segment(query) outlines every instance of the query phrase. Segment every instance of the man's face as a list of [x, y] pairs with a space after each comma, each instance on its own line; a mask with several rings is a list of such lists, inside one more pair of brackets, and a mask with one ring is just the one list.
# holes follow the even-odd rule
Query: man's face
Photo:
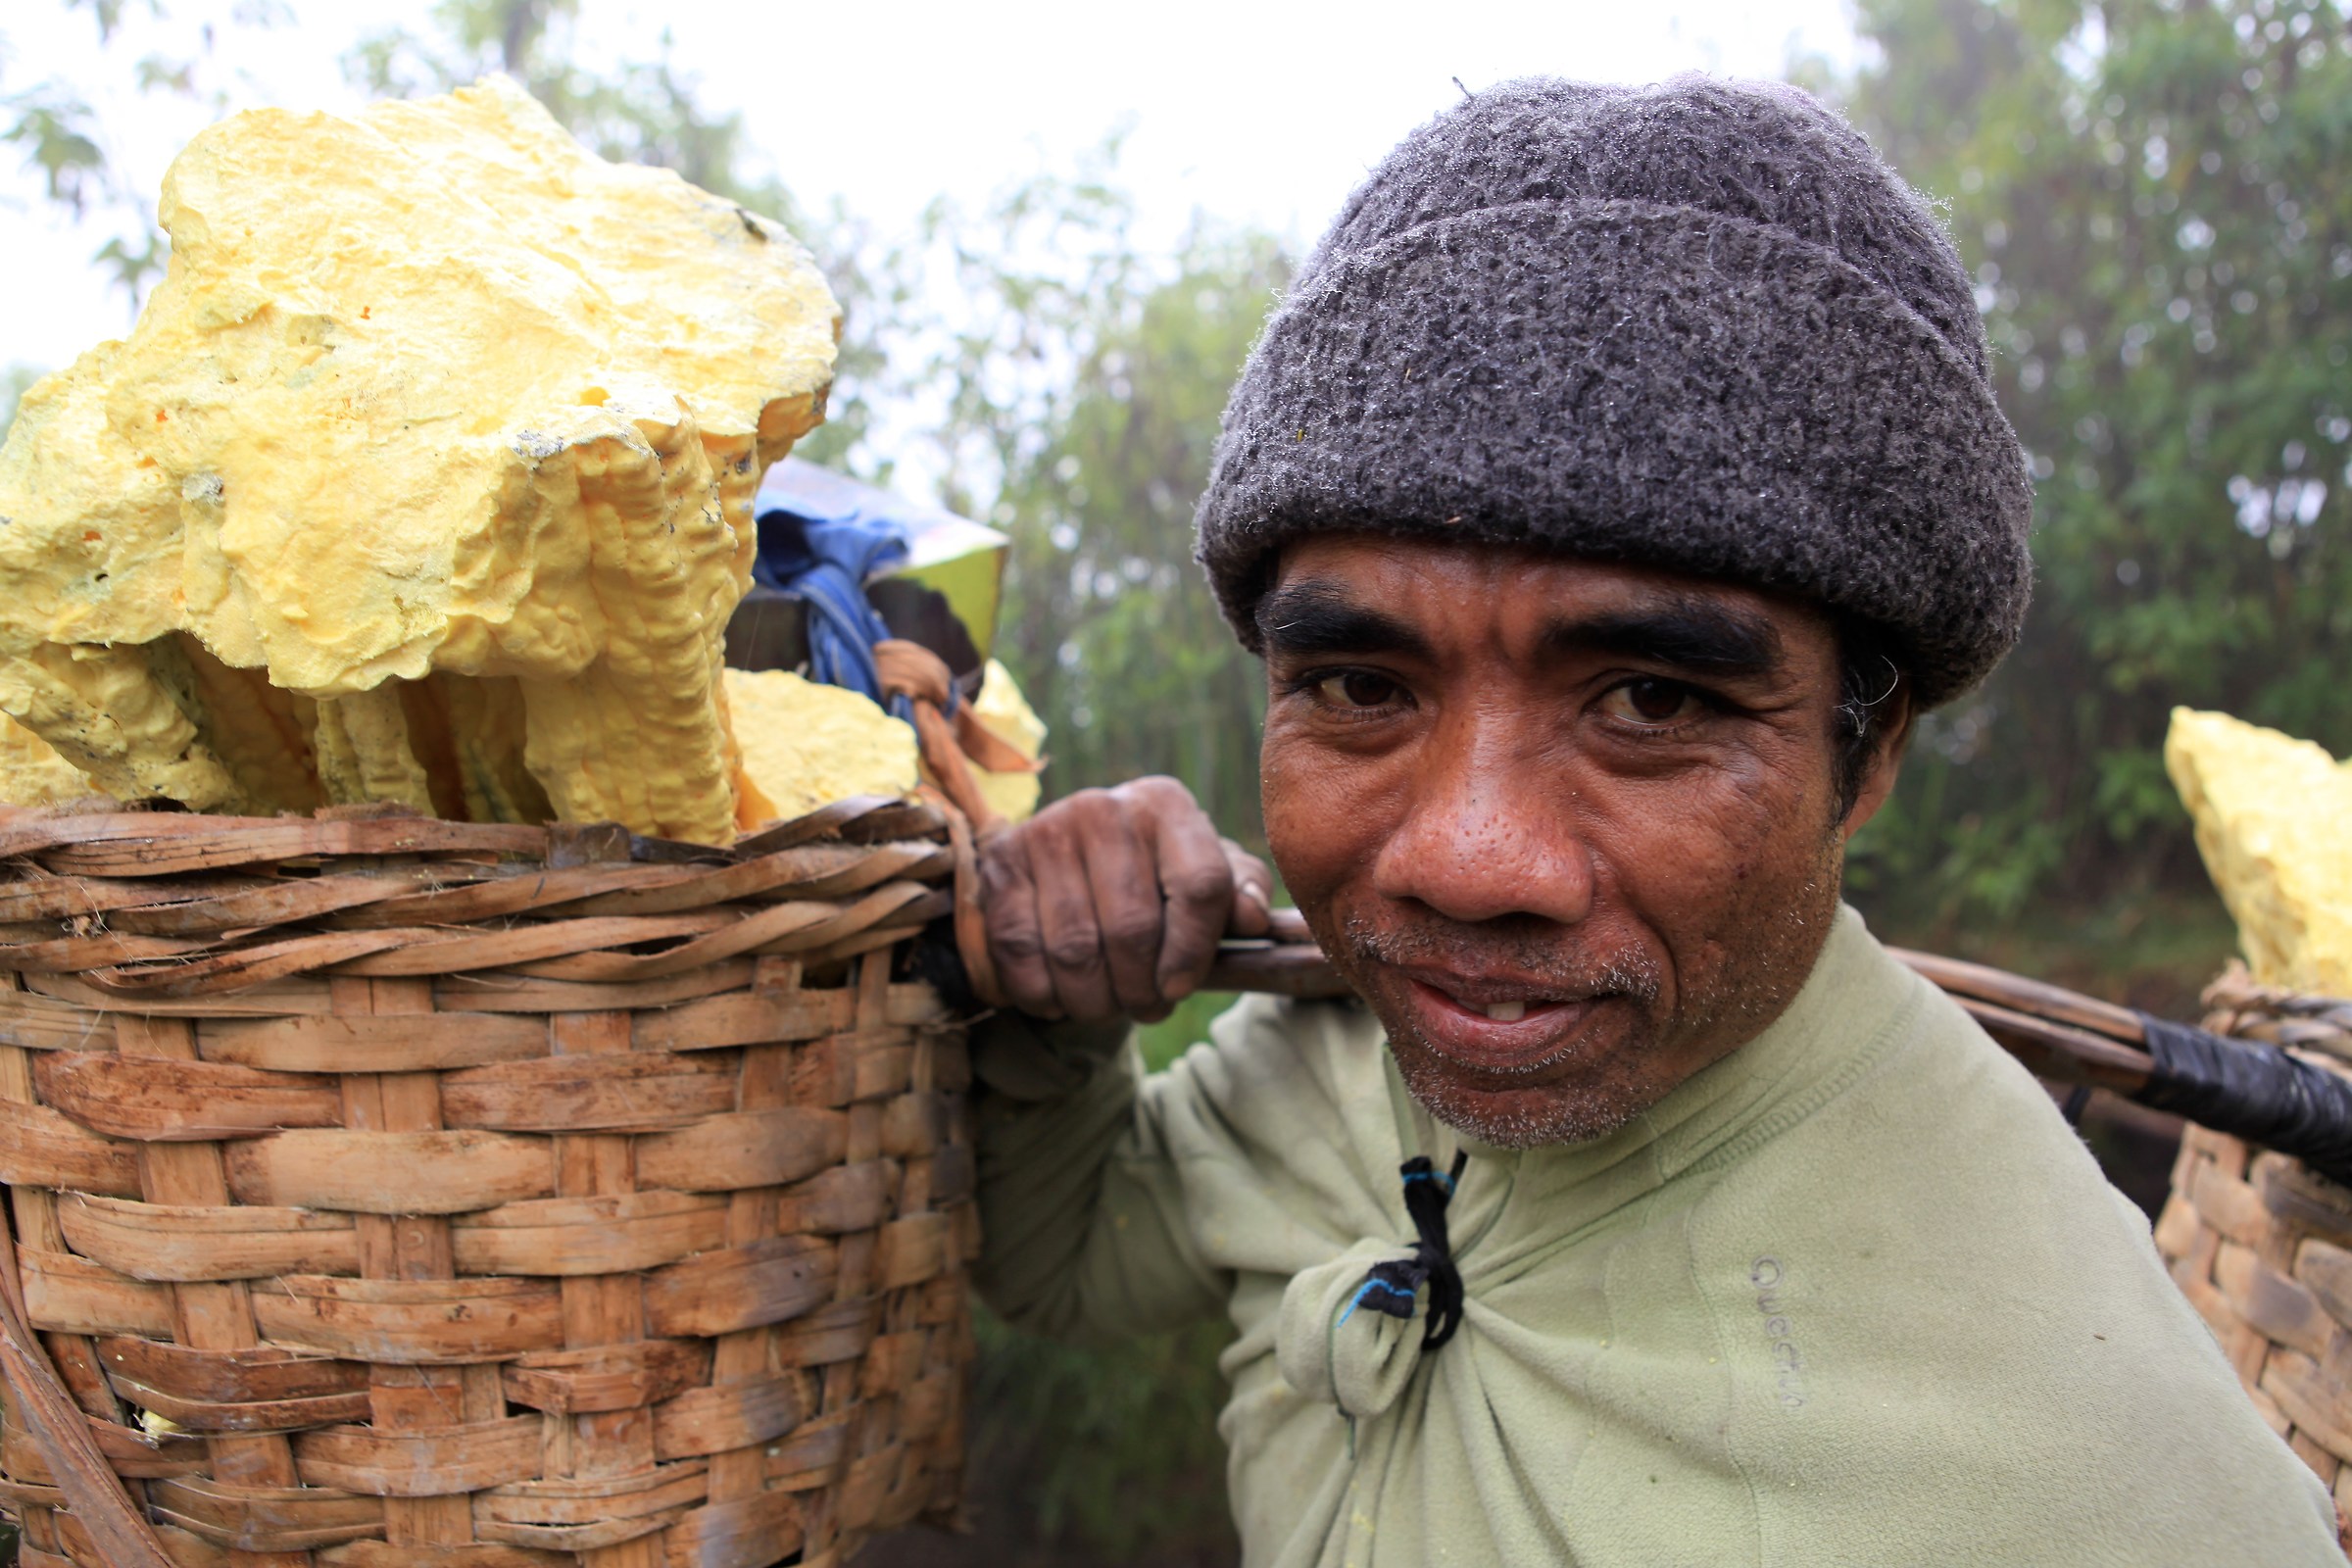
[[1438, 1119], [1487, 1142], [1515, 1147], [1596, 1138], [1625, 1124], [1696, 1071], [1753, 1038], [1784, 1009], [1813, 966], [1837, 909], [1844, 839], [1883, 800], [1893, 766], [1883, 759], [1842, 818], [1836, 796], [1832, 725], [1840, 691], [1837, 638], [1826, 616], [1793, 601], [1680, 574], [1506, 550], [1342, 535], [1289, 546], [1261, 609], [1270, 692], [1261, 764], [1271, 852], [1317, 939], [1385, 1023], [1404, 1083]]

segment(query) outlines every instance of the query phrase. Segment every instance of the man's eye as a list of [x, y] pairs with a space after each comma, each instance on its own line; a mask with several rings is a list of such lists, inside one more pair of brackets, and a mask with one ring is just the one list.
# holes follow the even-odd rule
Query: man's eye
[[1704, 701], [1694, 689], [1680, 682], [1657, 678], [1641, 678], [1621, 683], [1603, 696], [1602, 705], [1611, 716], [1642, 725], [1663, 725], [1696, 717]]
[[1327, 676], [1316, 683], [1315, 690], [1321, 699], [1335, 707], [1347, 709], [1377, 708], [1393, 702], [1399, 693], [1396, 684], [1386, 677], [1366, 671], [1346, 671]]

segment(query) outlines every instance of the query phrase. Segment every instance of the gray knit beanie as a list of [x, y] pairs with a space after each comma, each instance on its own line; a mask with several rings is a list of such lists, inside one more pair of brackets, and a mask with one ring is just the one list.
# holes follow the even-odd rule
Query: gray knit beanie
[[1922, 708], [1944, 702], [1984, 678], [2017, 639], [2029, 597], [2031, 489], [2025, 457], [1989, 387], [1987, 346], [1958, 254], [1928, 206], [1842, 122], [1797, 88], [1683, 76], [1643, 89], [1530, 78], [1482, 92], [1408, 136], [1352, 196], [1269, 322], [1231, 397], [1198, 525], [1198, 554], [1238, 635], [1257, 649], [1253, 612], [1280, 544], [1306, 532], [1356, 531], [1533, 544], [1793, 592], [1875, 625], [1901, 650]]

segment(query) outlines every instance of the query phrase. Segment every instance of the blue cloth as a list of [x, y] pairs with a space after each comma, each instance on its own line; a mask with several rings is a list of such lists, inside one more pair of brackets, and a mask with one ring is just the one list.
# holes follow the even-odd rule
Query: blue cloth
[[893, 635], [865, 597], [864, 582], [906, 563], [909, 552], [904, 527], [865, 500], [879, 494], [843, 480], [830, 485], [798, 484], [778, 495], [772, 480], [757, 498], [758, 551], [754, 580], [805, 602], [810, 678], [859, 692], [906, 720], [912, 712], [906, 698], [884, 698], [874, 653], [874, 643]]
[[879, 704], [884, 702], [873, 645], [891, 634], [866, 598], [862, 587], [871, 562], [905, 554], [905, 543], [858, 525], [812, 523], [778, 511], [759, 518], [760, 550], [753, 573], [757, 581], [801, 600], [808, 610], [806, 625], [810, 655], [809, 673], [814, 680], [856, 690]]

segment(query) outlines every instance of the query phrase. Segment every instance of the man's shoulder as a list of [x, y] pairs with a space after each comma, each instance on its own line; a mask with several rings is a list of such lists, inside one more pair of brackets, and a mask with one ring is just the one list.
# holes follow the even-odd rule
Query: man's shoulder
[[1248, 1230], [1259, 1238], [1233, 1263], [1285, 1270], [1306, 1265], [1362, 1235], [1385, 1235], [1401, 1221], [1392, 1213], [1401, 1143], [1386, 1068], [1385, 1036], [1376, 1018], [1358, 1004], [1252, 996], [1238, 1003], [1213, 1023], [1209, 1041], [1196, 1046], [1145, 1086], [1158, 1152], [1179, 1166], [1199, 1221], [1228, 1238]]
[[[1976, 1519], [1985, 1560], [2023, 1560], [2057, 1521], [2099, 1512], [2095, 1538], [2144, 1545], [2135, 1561], [2188, 1562], [2217, 1536], [2246, 1531], [2281, 1545], [2277, 1561], [2308, 1561], [2324, 1512], [2308, 1474], [2265, 1428], [2208, 1333], [2164, 1272], [2143, 1216], [2113, 1188], [2044, 1089], [1948, 999], [1919, 981], [1920, 994], [1857, 1077], [1751, 1157], [1707, 1179], [1687, 1231], [1690, 1259], [1734, 1356], [1778, 1358], [1753, 1376], [1763, 1413], [1736, 1444], [1743, 1470], [1767, 1478], [1800, 1462], [1834, 1463], [1858, 1491], [1908, 1497], [1915, 1522]], [[2151, 1523], [2189, 1497], [2203, 1523]], [[1765, 1485], [1757, 1495], [1785, 1499], [1788, 1489]]]
[[2041, 1084], [1944, 992], [1913, 971], [1855, 920], [1840, 935], [1837, 956], [1848, 994], [1868, 1002], [1826, 1022], [1830, 1054], [1850, 1063], [1846, 1071], [1823, 1073], [1820, 1102], [1810, 1128], [1796, 1128], [1843, 1150], [1842, 1159], [1875, 1148], [1905, 1166], [1942, 1165], [1937, 1181], [1976, 1172], [2007, 1184], [2022, 1165], [2064, 1164], [2075, 1177], [2097, 1179], [2097, 1166]]
[[1741, 1186], [1826, 1180], [1884, 1205], [1912, 1200], [1946, 1209], [1957, 1192], [1983, 1180], [2010, 1189], [2024, 1170], [2057, 1178], [2078, 1192], [2102, 1183], [2096, 1166], [2045, 1089], [1946, 994], [1918, 975], [1882, 945], [1850, 909], [1845, 912], [1804, 989], [1778, 1021], [1722, 1069], [1735, 1074], [1716, 1110], [1668, 1135], [1669, 1166], [1706, 1181], [1737, 1169]]
[[1933, 1235], [1966, 1234], [1980, 1248], [1998, 1248], [2014, 1233], [2041, 1238], [2055, 1231], [2124, 1232], [2130, 1245], [2145, 1245], [2146, 1224], [2107, 1182], [2095, 1159], [2044, 1087], [1943, 992], [1905, 971], [1903, 1004], [1881, 1017], [1874, 1038], [1839, 1040], [1838, 1050], [1850, 1054], [1851, 1070], [1823, 1083], [1819, 1101], [1740, 1160], [1739, 1187], [1754, 1198], [1777, 1192], [1783, 1214], [1817, 1212]]
[[1286, 1140], [1316, 1139], [1337, 1134], [1339, 1113], [1374, 1101], [1386, 1107], [1384, 1031], [1370, 1010], [1354, 999], [1315, 1001], [1247, 994], [1212, 1021], [1208, 1040], [1191, 1048], [1154, 1080], [1156, 1089], [1199, 1102], [1202, 1111], [1234, 1127], [1276, 1126]]
[[1886, 1015], [1879, 1039], [1846, 1041], [1858, 1069], [1767, 1140], [1700, 1174], [1695, 1228], [1732, 1250], [1726, 1267], [1759, 1258], [1807, 1259], [1813, 1279], [1838, 1297], [1837, 1311], [1881, 1321], [1879, 1345], [1899, 1359], [1911, 1333], [1950, 1336], [1958, 1322], [2030, 1341], [2056, 1324], [2102, 1326], [2129, 1319], [2168, 1346], [2203, 1337], [2155, 1256], [2146, 1218], [2115, 1189], [2046, 1090], [1943, 993], [1908, 974], [1909, 1000]]

